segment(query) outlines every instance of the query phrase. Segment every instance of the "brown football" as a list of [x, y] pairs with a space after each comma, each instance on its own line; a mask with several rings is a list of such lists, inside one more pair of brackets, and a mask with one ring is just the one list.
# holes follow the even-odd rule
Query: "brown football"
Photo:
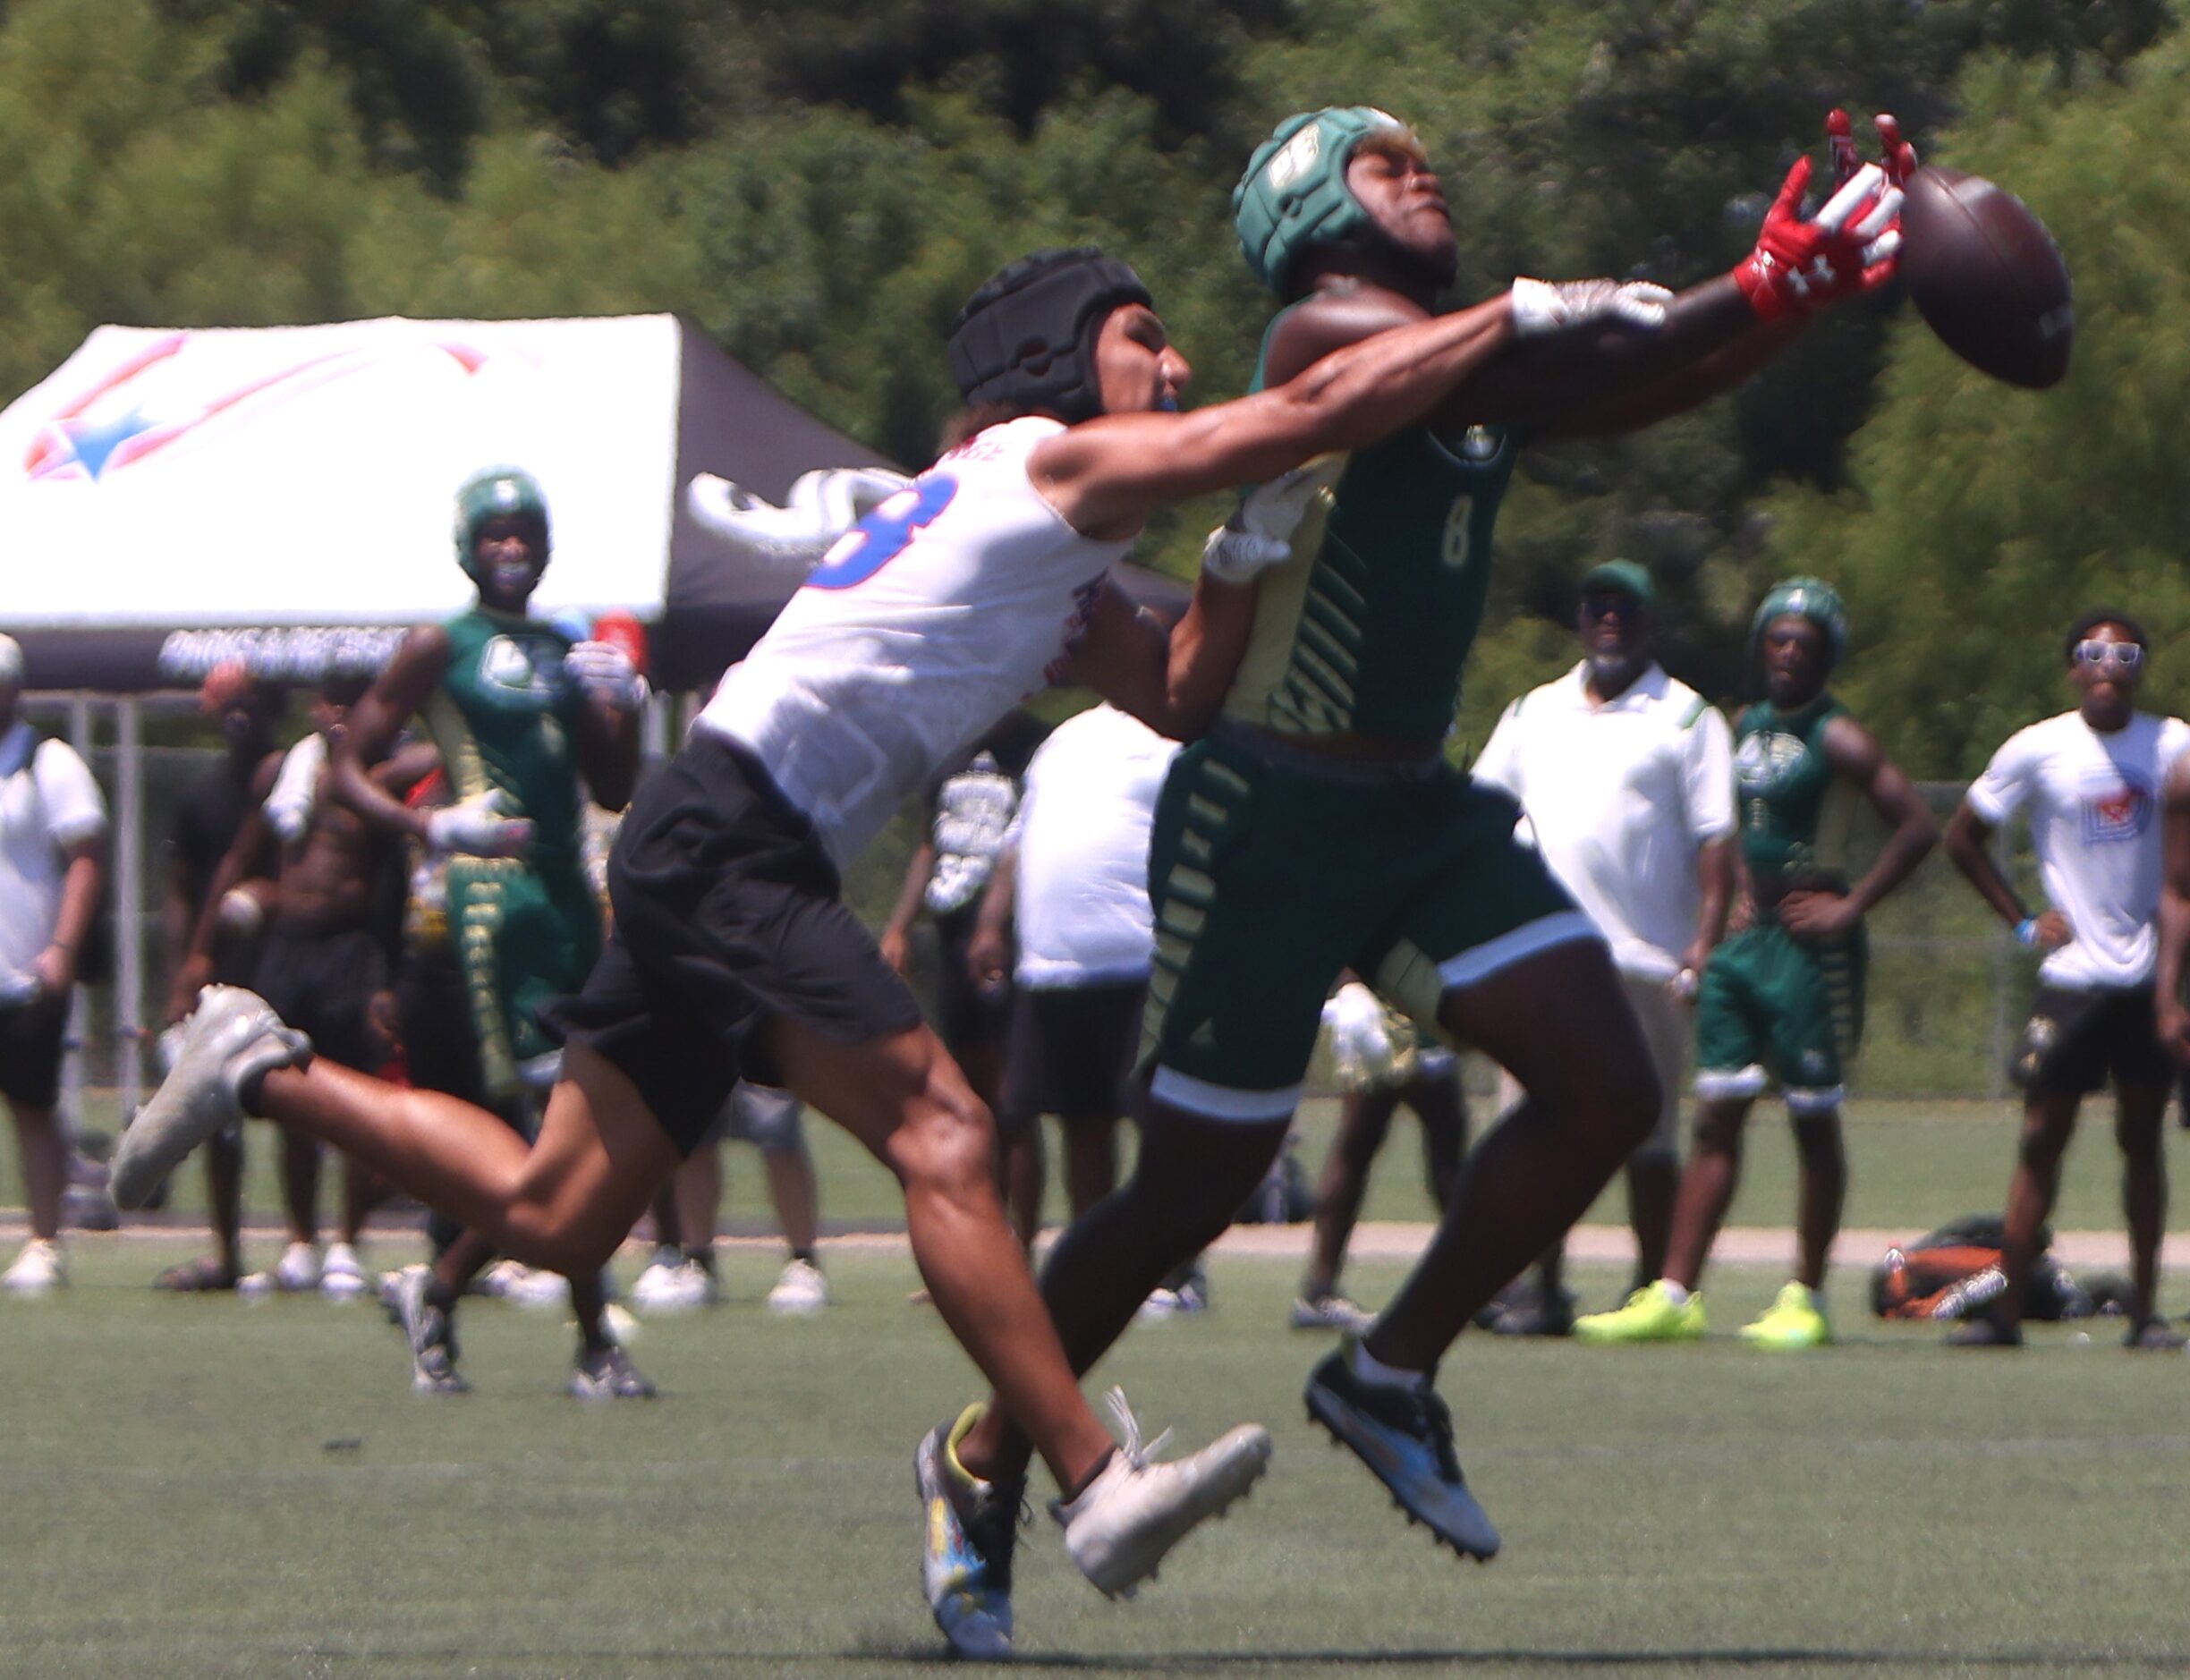
[[2044, 225], [2016, 197], [1987, 179], [1945, 168], [1923, 167], [1906, 183], [1899, 272], [1920, 314], [1937, 336], [1959, 357], [1992, 378], [2029, 388], [2048, 388], [2064, 378], [2069, 365], [2074, 324], [2070, 276], [2063, 258]]

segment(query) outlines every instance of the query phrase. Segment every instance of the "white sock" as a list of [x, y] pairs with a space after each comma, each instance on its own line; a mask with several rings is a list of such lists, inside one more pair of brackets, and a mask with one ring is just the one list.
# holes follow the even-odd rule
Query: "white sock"
[[1688, 1289], [1668, 1279], [1660, 1278], [1659, 1285], [1670, 1304], [1676, 1308], [1685, 1306], [1690, 1299], [1690, 1293]]
[[1349, 1362], [1354, 1373], [1363, 1381], [1382, 1386], [1410, 1387], [1422, 1387], [1428, 1385], [1428, 1374], [1388, 1366], [1375, 1358], [1362, 1343], [1356, 1342], [1351, 1347]]

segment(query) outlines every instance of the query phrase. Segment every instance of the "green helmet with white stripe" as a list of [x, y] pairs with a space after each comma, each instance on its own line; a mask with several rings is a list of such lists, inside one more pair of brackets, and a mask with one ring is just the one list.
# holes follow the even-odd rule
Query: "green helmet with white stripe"
[[1749, 657], [1753, 666], [1761, 649], [1765, 629], [1773, 620], [1789, 615], [1804, 617], [1818, 627], [1827, 641], [1827, 670], [1837, 666], [1845, 651], [1848, 632], [1848, 616], [1844, 602], [1831, 585], [1815, 577], [1797, 576], [1776, 583], [1766, 594], [1753, 615], [1749, 637]]
[[532, 474], [515, 466], [497, 465], [480, 470], [467, 479], [456, 492], [454, 535], [458, 564], [477, 581], [477, 544], [480, 530], [492, 518], [518, 514], [539, 522], [544, 561], [549, 530], [548, 502], [541, 486]]
[[1381, 238], [1373, 222], [1346, 185], [1346, 168], [1361, 141], [1373, 135], [1412, 137], [1408, 126], [1386, 112], [1368, 106], [1334, 107], [1287, 116], [1255, 151], [1233, 195], [1236, 233], [1248, 264], [1268, 289], [1282, 297], [1288, 294], [1293, 269], [1310, 247], [1362, 243]]

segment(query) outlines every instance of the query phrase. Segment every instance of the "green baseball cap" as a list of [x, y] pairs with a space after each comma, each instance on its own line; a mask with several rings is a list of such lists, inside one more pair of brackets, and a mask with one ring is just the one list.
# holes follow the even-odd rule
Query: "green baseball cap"
[[1656, 594], [1655, 585], [1648, 571], [1641, 564], [1625, 559], [1615, 559], [1596, 564], [1584, 574], [1580, 584], [1584, 596], [1593, 592], [1616, 592], [1628, 595], [1647, 607], [1654, 604]]

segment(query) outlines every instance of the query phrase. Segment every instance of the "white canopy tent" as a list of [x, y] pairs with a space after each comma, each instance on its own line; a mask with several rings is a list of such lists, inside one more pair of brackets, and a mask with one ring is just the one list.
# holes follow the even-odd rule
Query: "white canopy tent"
[[[667, 687], [696, 685], [744, 651], [791, 591], [784, 573], [753, 568], [690, 520], [679, 492], [695, 472], [713, 472], [779, 501], [797, 475], [814, 467], [881, 464], [880, 457], [797, 407], [673, 315], [504, 322], [381, 320], [254, 329], [99, 328], [53, 374], [0, 412], [0, 547], [8, 572], [0, 625], [24, 643], [31, 689], [69, 697], [70, 733], [89, 756], [96, 695], [112, 697], [117, 759], [112, 902], [139, 912], [145, 903], [140, 693], [194, 683], [215, 662], [239, 654], [263, 675], [309, 680], [328, 668], [377, 665], [402, 628], [460, 610], [471, 593], [451, 547], [453, 490], [482, 464], [514, 462], [538, 476], [550, 502], [555, 553], [536, 602], [541, 610], [624, 611], [674, 627], [654, 641], [655, 675]], [[117, 917], [115, 1026], [124, 1106], [141, 1084], [142, 914]]]
[[406, 626], [460, 609], [470, 594], [450, 547], [451, 496], [460, 480], [484, 464], [518, 463], [540, 479], [553, 511], [554, 559], [536, 601], [541, 611], [621, 609], [651, 621], [676, 607], [667, 686], [690, 686], [738, 654], [790, 592], [783, 574], [749, 568], [684, 513], [680, 489], [696, 472], [713, 472], [778, 501], [798, 474], [816, 467], [883, 464], [880, 457], [794, 404], [673, 315], [498, 322], [382, 320], [258, 329], [99, 328], [50, 377], [0, 412], [0, 526], [11, 577], [0, 623], [24, 641], [38, 687], [123, 692], [192, 681], [218, 657], [240, 650], [269, 674], [374, 651], [373, 627]]

